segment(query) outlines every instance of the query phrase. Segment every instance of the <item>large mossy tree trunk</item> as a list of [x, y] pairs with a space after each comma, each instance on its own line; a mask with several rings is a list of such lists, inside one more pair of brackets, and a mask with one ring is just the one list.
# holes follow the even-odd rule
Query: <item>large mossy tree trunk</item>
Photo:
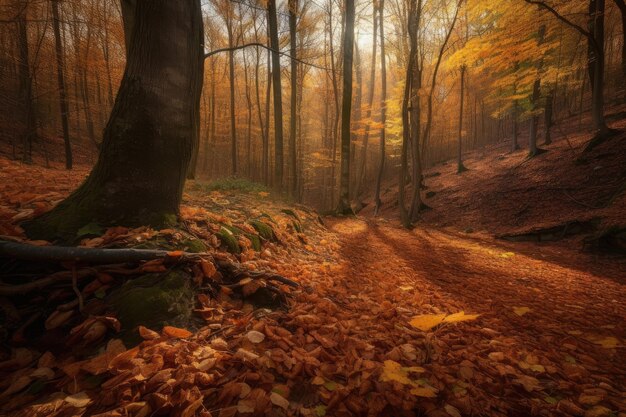
[[184, 183], [194, 144], [194, 131], [198, 121], [204, 56], [200, 0], [137, 0], [126, 68], [111, 115], [105, 130], [99, 159], [88, 178], [75, 192], [49, 212], [23, 225], [30, 238], [69, 241], [75, 239], [78, 230], [94, 222], [101, 226], [122, 225], [130, 226], [141, 225], [164, 226], [176, 221]]

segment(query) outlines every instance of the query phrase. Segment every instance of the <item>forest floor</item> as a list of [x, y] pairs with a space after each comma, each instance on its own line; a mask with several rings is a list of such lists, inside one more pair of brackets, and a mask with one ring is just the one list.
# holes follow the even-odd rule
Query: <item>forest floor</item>
[[[288, 309], [260, 309], [225, 288], [212, 298], [199, 293], [196, 309], [205, 322], [189, 331], [179, 328], [139, 329], [143, 342], [134, 348], [122, 344], [111, 329], [105, 346], [89, 354], [27, 343], [3, 350], [0, 359], [0, 414], [31, 416], [107, 415], [246, 416], [552, 416], [625, 417], [626, 409], [626, 262], [623, 258], [584, 251], [582, 238], [592, 233], [572, 234], [545, 230], [572, 221], [599, 217], [596, 230], [626, 224], [623, 193], [613, 198], [625, 166], [623, 149], [599, 147], [582, 165], [574, 164], [569, 145], [562, 137], [544, 155], [525, 163], [522, 155], [496, 151], [470, 153], [466, 163], [471, 170], [457, 178], [450, 163], [430, 170], [441, 174], [427, 183], [436, 194], [428, 203], [433, 207], [414, 230], [402, 229], [393, 216], [393, 199], [388, 196], [385, 217], [375, 218], [367, 214], [351, 218], [325, 218], [323, 227], [313, 211], [273, 199], [263, 190], [208, 189], [201, 183], [188, 185], [182, 212], [187, 230], [218, 254], [226, 250], [215, 237], [223, 223], [254, 233], [245, 223], [269, 213], [278, 241], [263, 241], [261, 250], [253, 250], [249, 239], [239, 238], [243, 253], [229, 256], [252, 270], [272, 270], [302, 284], [299, 288], [278, 287], [287, 294]], [[0, 157], [0, 234], [21, 236], [17, 222], [46, 210], [76, 187], [89, 170], [85, 165], [72, 172], [28, 166]], [[127, 243], [150, 236], [172, 239], [173, 231], [161, 233], [142, 229], [83, 239], [82, 246], [105, 246], [109, 238]], [[77, 313], [61, 329], [74, 328], [71, 347], [85, 339], [84, 324], [91, 321]], [[529, 241], [510, 241], [496, 237], [504, 234], [525, 235], [540, 229]], [[571, 137], [569, 142], [580, 151], [583, 138]], [[584, 205], [603, 205], [594, 210]], [[252, 283], [241, 280], [243, 289]]]

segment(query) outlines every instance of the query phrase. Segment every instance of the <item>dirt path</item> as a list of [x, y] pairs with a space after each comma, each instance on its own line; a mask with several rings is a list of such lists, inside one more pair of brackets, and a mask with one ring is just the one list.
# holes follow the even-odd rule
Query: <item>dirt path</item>
[[[409, 366], [419, 365], [426, 368], [429, 383], [440, 389], [437, 399], [420, 401], [419, 409], [432, 411], [430, 415], [452, 415], [443, 407], [452, 405], [463, 415], [572, 415], [609, 416], [626, 410], [626, 372], [625, 349], [626, 287], [618, 281], [626, 276], [623, 263], [596, 260], [562, 248], [503, 243], [440, 231], [422, 229], [406, 231], [385, 223], [360, 220], [345, 220], [332, 223], [330, 229], [338, 233], [342, 262], [340, 271], [326, 290], [326, 295], [342, 308], [342, 313], [352, 317], [368, 330], [360, 332], [362, 339], [375, 346], [376, 353]], [[408, 323], [413, 316], [421, 314], [455, 313], [460, 311], [481, 315], [474, 321], [440, 326], [426, 332], [411, 328]]]

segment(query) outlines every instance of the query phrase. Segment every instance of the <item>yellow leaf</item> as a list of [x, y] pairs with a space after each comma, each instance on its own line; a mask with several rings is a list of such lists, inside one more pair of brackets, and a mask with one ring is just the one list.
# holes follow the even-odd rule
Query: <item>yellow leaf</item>
[[319, 376], [315, 376], [317, 377], [313, 378], [312, 383], [314, 385], [323, 385], [325, 383], [325, 379]]
[[79, 392], [79, 393], [72, 395], [68, 396], [65, 398], [65, 402], [77, 408], [81, 408], [85, 407], [91, 403], [92, 401], [88, 395], [84, 392]]
[[474, 320], [480, 315], [474, 314], [466, 315], [463, 311], [446, 316], [445, 314], [419, 315], [414, 317], [409, 323], [410, 325], [423, 331], [427, 331], [443, 323], [453, 323]]
[[416, 396], [420, 397], [433, 398], [437, 396], [435, 389], [431, 387], [416, 387], [411, 389], [410, 393]]
[[398, 382], [405, 385], [413, 383], [408, 376], [408, 372], [425, 372], [424, 368], [418, 367], [403, 367], [398, 363], [389, 359], [384, 362], [384, 367], [380, 379], [383, 382], [393, 381]]
[[406, 286], [400, 286], [399, 288], [403, 291], [409, 291], [413, 289], [415, 287], [408, 285], [404, 285]]
[[427, 331], [433, 328], [442, 323], [445, 317], [445, 314], [436, 314], [432, 315], [419, 315], [414, 317], [409, 323], [412, 326], [418, 329], [423, 331]]
[[531, 311], [532, 310], [528, 307], [514, 307], [513, 310], [516, 315], [521, 316], [522, 316]]
[[503, 258], [507, 259], [512, 257], [516, 254], [512, 252], [505, 252], [501, 254], [500, 257]]
[[262, 197], [266, 197], [270, 195], [268, 194], [270, 193], [262, 191], [257, 194]]
[[600, 345], [605, 348], [609, 349], [617, 347], [619, 343], [618, 339], [614, 337], [605, 337], [605, 338], [594, 341], [594, 343]]
[[585, 412], [585, 417], [608, 417], [612, 415], [611, 410], [603, 406], [597, 405], [589, 409]]
[[469, 321], [474, 320], [480, 316], [479, 314], [474, 314], [466, 315], [463, 310], [462, 312], [455, 313], [448, 316], [444, 318], [443, 322], [448, 323], [453, 323], [458, 322]]

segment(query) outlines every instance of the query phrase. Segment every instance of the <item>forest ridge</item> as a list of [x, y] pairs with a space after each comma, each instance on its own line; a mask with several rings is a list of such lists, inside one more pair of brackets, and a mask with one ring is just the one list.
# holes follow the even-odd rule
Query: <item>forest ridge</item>
[[[456, 156], [462, 171], [462, 152], [492, 143], [511, 141], [511, 148], [524, 147], [533, 155], [541, 151], [537, 143], [550, 143], [553, 124], [572, 114], [594, 110], [594, 120], [581, 128], [602, 129], [603, 102], [620, 99], [624, 78], [623, 27], [624, 5], [622, 1], [467, 1], [419, 1], [356, 2], [353, 33], [344, 3], [332, 2], [283, 2], [275, 9], [272, 3], [214, 1], [202, 3], [204, 65], [197, 145], [193, 151], [188, 177], [244, 176], [286, 191], [296, 199], [325, 210], [336, 209], [341, 184], [349, 182], [349, 199], [359, 202], [367, 192], [379, 193], [381, 178], [394, 176], [400, 164], [410, 177], [436, 162]], [[39, 137], [64, 137], [66, 166], [72, 166], [71, 147], [86, 144], [95, 152], [101, 147], [102, 137], [122, 77], [131, 35], [123, 12], [135, 2], [72, 2], [18, 1], [5, 4], [2, 9], [2, 114], [7, 118], [17, 108], [20, 135], [7, 137], [12, 155], [28, 161]], [[350, 104], [350, 157], [342, 161], [346, 144], [341, 131]], [[408, 211], [415, 212], [419, 195], [410, 195]], [[352, 91], [350, 103], [342, 103], [342, 92], [347, 88]], [[341, 180], [341, 164], [350, 166], [347, 179]], [[346, 70], [351, 70], [352, 88], [344, 84]], [[346, 45], [346, 28], [356, 40]], [[605, 100], [596, 82], [609, 94]]]

